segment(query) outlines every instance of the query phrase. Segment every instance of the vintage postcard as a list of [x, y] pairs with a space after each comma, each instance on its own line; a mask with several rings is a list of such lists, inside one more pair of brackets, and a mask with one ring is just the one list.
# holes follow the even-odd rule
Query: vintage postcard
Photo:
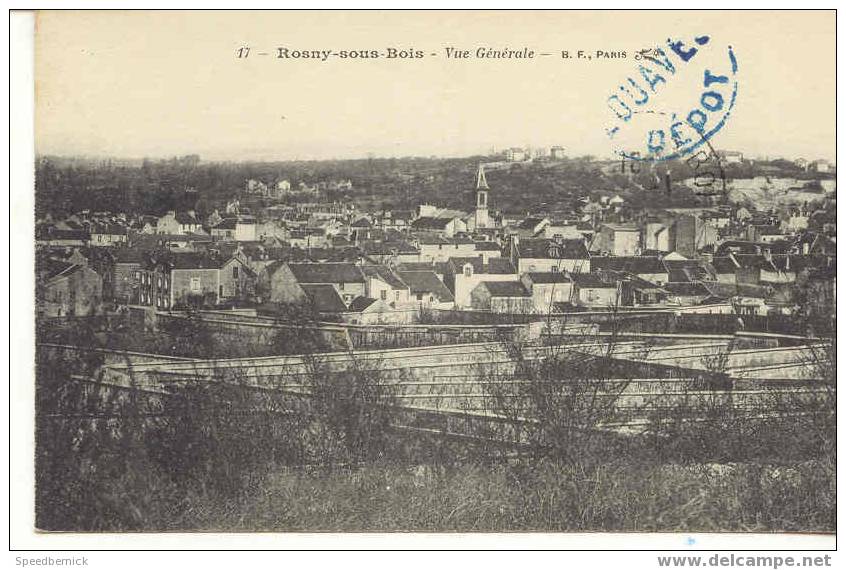
[[821, 536], [833, 544], [836, 527], [836, 11], [65, 11], [33, 13], [34, 191], [33, 234], [35, 362], [33, 502], [36, 533], [220, 532], [571, 533], [719, 533]]

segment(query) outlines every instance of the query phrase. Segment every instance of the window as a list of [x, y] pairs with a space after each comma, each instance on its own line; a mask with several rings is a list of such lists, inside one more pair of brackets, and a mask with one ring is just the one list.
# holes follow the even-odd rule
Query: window
[[340, 284], [339, 282], [339, 290], [343, 291], [345, 287], [345, 285], [342, 281]]
[[417, 300], [422, 301], [423, 299], [423, 294], [421, 293], [416, 294]]
[[553, 273], [557, 273], [559, 272], [559, 268], [556, 266], [552, 266], [551, 268], [551, 272]]
[[473, 269], [471, 265], [468, 264], [464, 266], [463, 270], [464, 276], [468, 277], [472, 277]]
[[238, 271], [238, 266], [233, 266], [232, 276], [234, 279], [238, 279], [239, 276]]
[[200, 293], [201, 291], [201, 279], [198, 277], [192, 277], [190, 283], [190, 289], [192, 293]]
[[400, 298], [400, 291], [395, 291], [395, 300], [399, 300]]
[[380, 293], [381, 300], [385, 301], [386, 299], [387, 301], [387, 292], [386, 290], [382, 290]]
[[429, 303], [430, 303], [434, 302], [434, 298], [431, 294], [429, 297]]
[[224, 289], [223, 285], [220, 285], [219, 288], [219, 296], [222, 297], [224, 296]]

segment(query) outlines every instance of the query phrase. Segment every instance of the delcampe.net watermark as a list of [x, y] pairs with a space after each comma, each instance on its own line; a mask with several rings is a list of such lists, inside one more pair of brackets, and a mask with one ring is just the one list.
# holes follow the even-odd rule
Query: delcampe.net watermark
[[831, 567], [831, 555], [807, 556], [776, 556], [742, 555], [733, 554], [727, 555], [715, 554], [709, 557], [697, 556], [657, 556], [659, 567], [738, 567], [779, 569], [780, 568], [802, 568]]

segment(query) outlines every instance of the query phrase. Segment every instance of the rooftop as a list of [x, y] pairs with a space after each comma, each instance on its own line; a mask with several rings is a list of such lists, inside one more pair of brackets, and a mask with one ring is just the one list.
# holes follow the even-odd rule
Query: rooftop
[[482, 281], [477, 287], [484, 286], [489, 292], [492, 297], [530, 297], [531, 295], [522, 283], [518, 281]]
[[300, 284], [309, 283], [363, 283], [364, 279], [363, 275], [358, 266], [352, 263], [342, 262], [329, 262], [327, 263], [289, 263], [289, 267]]

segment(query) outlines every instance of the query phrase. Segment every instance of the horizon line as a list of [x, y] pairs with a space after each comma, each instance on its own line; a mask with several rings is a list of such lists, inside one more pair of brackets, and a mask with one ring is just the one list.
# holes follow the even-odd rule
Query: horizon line
[[[36, 161], [48, 158], [56, 158], [70, 160], [112, 160], [124, 162], [162, 161], [196, 156], [200, 161], [208, 164], [221, 163], [285, 163], [308, 162], [334, 162], [373, 160], [408, 159], [443, 160], [452, 159], [489, 158], [501, 156], [504, 152], [445, 155], [432, 154], [428, 155], [417, 154], [409, 155], [381, 155], [372, 154], [361, 156], [311, 158], [206, 158], [201, 154], [194, 152], [187, 152], [183, 154], [128, 156], [101, 154], [77, 154], [49, 152], [45, 153], [33, 153]], [[811, 158], [804, 156], [791, 156], [782, 154], [766, 155], [749, 155], [749, 159], [763, 161], [785, 160], [794, 161], [802, 159], [812, 162], [820, 160], [824, 160], [836, 165], [836, 160], [819, 156]], [[565, 160], [591, 158], [598, 161], [611, 161], [620, 160], [620, 157], [610, 156], [603, 156], [586, 153], [566, 155]], [[533, 161], [537, 158], [550, 158], [546, 155], [542, 157], [533, 157], [523, 161], [513, 161], [513, 165]], [[533, 149], [551, 147], [533, 146], [517, 146], [508, 148]], [[733, 149], [721, 149], [717, 152], [740, 152], [747, 159], [747, 153]], [[665, 161], [651, 161], [657, 163]]]

